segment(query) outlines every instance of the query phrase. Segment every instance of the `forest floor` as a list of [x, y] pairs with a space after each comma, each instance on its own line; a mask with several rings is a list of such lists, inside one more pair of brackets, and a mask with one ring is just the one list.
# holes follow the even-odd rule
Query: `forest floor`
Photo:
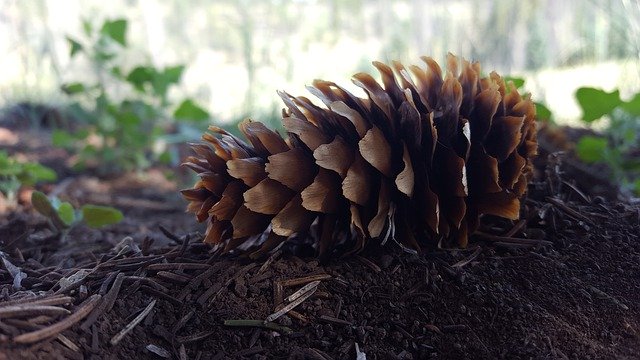
[[[556, 154], [553, 136], [542, 134], [536, 177], [523, 204], [521, 221], [512, 222], [489, 219], [465, 250], [441, 250], [421, 256], [406, 254], [392, 246], [321, 264], [304, 251], [283, 248], [265, 260], [255, 262], [221, 256], [199, 241], [195, 219], [184, 213], [185, 204], [179, 197], [175, 186], [157, 171], [105, 180], [60, 169], [67, 155], [53, 152], [30, 131], [18, 131], [9, 151], [40, 160], [67, 176], [47, 190], [76, 203], [108, 204], [124, 211], [125, 221], [97, 231], [77, 226], [63, 242], [48, 229], [46, 220], [25, 205], [0, 214], [0, 359], [230, 359], [362, 359], [425, 359], [640, 359], [640, 206], [620, 201], [608, 185], [566, 156]], [[301, 303], [272, 322], [263, 322], [286, 303]], [[20, 271], [26, 275], [17, 285], [15, 278]]]

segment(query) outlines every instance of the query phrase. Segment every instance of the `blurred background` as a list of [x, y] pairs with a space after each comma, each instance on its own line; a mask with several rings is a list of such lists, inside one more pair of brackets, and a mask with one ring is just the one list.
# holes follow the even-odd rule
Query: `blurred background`
[[69, 38], [87, 40], [86, 24], [99, 28], [106, 20], [127, 19], [126, 47], [117, 52], [117, 62], [125, 72], [143, 62], [159, 67], [185, 65], [182, 81], [169, 92], [169, 98], [192, 97], [210, 112], [214, 121], [231, 122], [250, 114], [256, 118], [270, 118], [282, 108], [275, 91], [282, 89], [294, 94], [306, 94], [304, 87], [318, 77], [349, 86], [352, 73], [372, 70], [371, 60], [400, 60], [406, 63], [419, 63], [419, 55], [429, 55], [441, 62], [448, 52], [481, 62], [484, 70], [526, 79], [525, 87], [533, 93], [536, 101], [546, 104], [559, 122], [576, 121], [581, 113], [572, 93], [581, 86], [601, 87], [605, 90], [620, 89], [623, 99], [640, 88], [640, 8], [636, 0], [541, 0], [521, 1], [499, 0], [260, 0], [194, 1], [161, 0], [62, 0], [1, 0], [0, 14], [0, 103], [8, 104], [24, 100], [63, 103], [68, 100], [59, 90], [64, 83], [93, 81], [92, 63], [86, 57], [70, 56]]
[[[284, 90], [292, 94], [310, 96], [305, 87], [318, 78], [337, 82], [356, 93], [363, 94], [350, 81], [351, 75], [361, 71], [376, 73], [370, 61], [399, 60], [406, 64], [421, 64], [420, 55], [429, 55], [442, 64], [449, 52], [481, 63], [484, 74], [494, 70], [513, 81], [524, 93], [530, 92], [537, 107], [539, 120], [554, 127], [544, 127], [548, 138], [557, 149], [570, 151], [580, 163], [586, 163], [583, 173], [596, 174], [630, 192], [640, 193], [640, 3], [636, 0], [325, 0], [32, 0], [0, 0], [0, 147], [13, 146], [7, 153], [0, 149], [0, 166], [28, 160], [49, 164], [47, 157], [57, 153], [66, 163], [55, 169], [64, 176], [79, 172], [102, 176], [167, 165], [168, 178], [177, 172], [175, 168], [189, 152], [183, 144], [198, 139], [209, 123], [217, 124], [237, 133], [236, 124], [248, 116], [279, 130], [282, 105], [275, 91]], [[46, 130], [39, 137], [20, 135], [5, 129], [26, 127]], [[34, 152], [25, 148], [29, 141], [42, 148]], [[581, 129], [578, 133], [562, 128], [563, 124]]]

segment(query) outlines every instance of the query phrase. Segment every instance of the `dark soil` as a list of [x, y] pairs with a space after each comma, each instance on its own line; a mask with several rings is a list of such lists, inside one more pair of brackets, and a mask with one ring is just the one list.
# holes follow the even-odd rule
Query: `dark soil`
[[[186, 215], [173, 187], [152, 171], [143, 181], [134, 176], [102, 181], [78, 176], [49, 189], [74, 201], [113, 204], [126, 212], [126, 222], [98, 231], [77, 227], [63, 243], [47, 229], [46, 222], [26, 207], [0, 217], [0, 248], [5, 260], [0, 267], [0, 359], [127, 359], [132, 358], [221, 359], [356, 359], [356, 348], [371, 359], [640, 359], [640, 207], [621, 202], [601, 190], [596, 197], [583, 176], [577, 186], [570, 174], [576, 170], [558, 157], [544, 153], [539, 157], [538, 178], [530, 187], [528, 200], [523, 205], [523, 221], [513, 223], [490, 218], [467, 250], [443, 250], [416, 257], [393, 247], [371, 249], [357, 257], [331, 259], [326, 265], [302, 255], [309, 252], [292, 245], [281, 249], [265, 261], [252, 262], [215, 253], [200, 242], [194, 218]], [[306, 286], [301, 304], [266, 327], [224, 325], [227, 320], [266, 320], [293, 293]], [[42, 315], [54, 310], [36, 308], [38, 300], [69, 310], [70, 314]], [[16, 290], [9, 261], [27, 275]], [[113, 345], [115, 336], [142, 313], [142, 320]], [[9, 307], [19, 303], [31, 310], [25, 315], [7, 315]], [[35, 335], [23, 335], [42, 329], [47, 331], [44, 339], [24, 345]], [[61, 331], [51, 324], [68, 321], [70, 328]], [[76, 282], [70, 275], [87, 270]], [[555, 150], [549, 144], [543, 150]]]

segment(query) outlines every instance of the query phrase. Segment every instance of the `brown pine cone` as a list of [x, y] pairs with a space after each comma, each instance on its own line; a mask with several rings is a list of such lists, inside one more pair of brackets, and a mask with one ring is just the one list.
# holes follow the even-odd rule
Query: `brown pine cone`
[[381, 73], [383, 87], [367, 73], [354, 74], [352, 81], [366, 92], [367, 98], [359, 98], [332, 82], [316, 80], [308, 90], [326, 105], [320, 108], [306, 98], [279, 93], [287, 107], [282, 120], [288, 136], [286, 140], [259, 122], [244, 121], [239, 126], [249, 144], [213, 125], [203, 136], [204, 143], [192, 145], [196, 155], [188, 158], [185, 164], [196, 172], [200, 178], [193, 188], [181, 191], [199, 222], [207, 221], [206, 243], [221, 244], [227, 252], [237, 248], [257, 256], [264, 254], [298, 232], [313, 238], [320, 256], [334, 250], [344, 253], [359, 252], [373, 239], [379, 244], [392, 240], [409, 250], [421, 251], [450, 240], [465, 247], [470, 233], [477, 229], [481, 214], [489, 214], [511, 219], [518, 219], [521, 198], [526, 191], [532, 168], [531, 159], [537, 152], [535, 106], [528, 96], [522, 97], [512, 83], [507, 84], [496, 72], [480, 79], [480, 66], [449, 54], [445, 78], [439, 65], [432, 58], [422, 57], [428, 68], [410, 66], [408, 70], [396, 61], [392, 68], [379, 62], [372, 63]]

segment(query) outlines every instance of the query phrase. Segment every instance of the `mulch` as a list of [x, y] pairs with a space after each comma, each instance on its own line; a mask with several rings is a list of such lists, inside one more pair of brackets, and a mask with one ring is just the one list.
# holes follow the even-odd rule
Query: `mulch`
[[[119, 180], [113, 188], [102, 189], [105, 203], [118, 201], [128, 217], [124, 223], [98, 231], [79, 227], [69, 234], [65, 242], [52, 235], [43, 219], [27, 210], [16, 211], [0, 222], [0, 359], [130, 359], [359, 359], [366, 354], [366, 359], [640, 359], [640, 207], [608, 196], [597, 196], [572, 178], [562, 155], [543, 152], [538, 161], [538, 178], [530, 186], [521, 221], [512, 222], [488, 218], [467, 249], [443, 249], [419, 256], [405, 253], [392, 245], [382, 248], [369, 248], [361, 255], [319, 262], [304, 245], [290, 244], [258, 262], [222, 254], [201, 243], [193, 218], [184, 214], [179, 200], [150, 190], [160, 188], [143, 184], [133, 190], [130, 181]], [[64, 186], [75, 191], [76, 200], [100, 198], [79, 178]]]

